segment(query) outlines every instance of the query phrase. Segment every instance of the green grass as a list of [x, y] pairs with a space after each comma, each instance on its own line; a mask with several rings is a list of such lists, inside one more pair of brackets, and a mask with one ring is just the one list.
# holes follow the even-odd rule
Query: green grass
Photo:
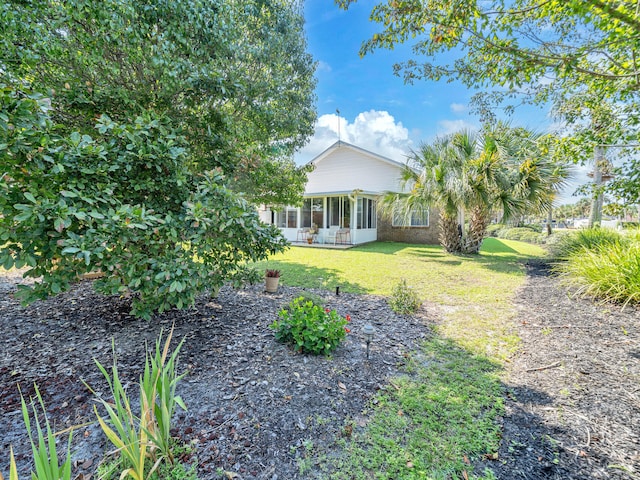
[[512, 313], [511, 298], [524, 278], [524, 268], [522, 264], [527, 258], [544, 256], [546, 251], [535, 245], [493, 238], [486, 238], [480, 255], [464, 257], [448, 255], [439, 246], [378, 242], [347, 250], [330, 250], [294, 247], [259, 264], [258, 268], [276, 268], [282, 270], [281, 283], [285, 285], [334, 290], [336, 286], [347, 292], [375, 294], [389, 296], [397, 283], [403, 278], [418, 293], [420, 300], [442, 305], [446, 320], [441, 327], [441, 333], [474, 352], [503, 360], [510, 355], [517, 343], [510, 324]]
[[333, 479], [428, 479], [493, 478], [492, 471], [476, 478], [466, 460], [495, 453], [500, 442], [496, 418], [503, 410], [501, 387], [502, 365], [519, 343], [512, 322], [514, 314], [512, 299], [525, 278], [523, 262], [530, 258], [546, 256], [546, 251], [534, 245], [488, 237], [479, 256], [460, 257], [448, 255], [438, 246], [411, 245], [395, 243], [375, 243], [348, 250], [329, 250], [293, 248], [260, 264], [258, 268], [277, 268], [282, 270], [281, 282], [286, 285], [333, 290], [339, 285], [342, 291], [388, 295], [402, 278], [419, 294], [420, 300], [440, 305], [443, 320], [435, 327], [437, 334], [413, 354], [405, 375], [397, 379], [372, 403], [367, 427], [344, 443], [344, 452], [329, 467]]
[[450, 341], [434, 337], [412, 360], [408, 375], [394, 380], [393, 385], [377, 398], [377, 406], [364, 433], [355, 435], [347, 447], [344, 463], [338, 462], [338, 469], [331, 477], [336, 480], [394, 479], [450, 479], [472, 470], [465, 460], [496, 451], [500, 440], [500, 429], [495, 420], [503, 411], [500, 383], [497, 379], [500, 367], [489, 360], [473, 356]]

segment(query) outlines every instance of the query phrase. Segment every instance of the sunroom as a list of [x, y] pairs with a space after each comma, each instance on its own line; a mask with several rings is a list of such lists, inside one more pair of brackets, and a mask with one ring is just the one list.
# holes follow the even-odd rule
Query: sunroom
[[280, 228], [287, 239], [292, 242], [304, 243], [352, 245], [375, 241], [377, 237], [377, 226], [376, 195], [372, 193], [354, 192], [327, 192], [304, 197], [302, 207], [287, 207], [272, 213], [272, 222]]

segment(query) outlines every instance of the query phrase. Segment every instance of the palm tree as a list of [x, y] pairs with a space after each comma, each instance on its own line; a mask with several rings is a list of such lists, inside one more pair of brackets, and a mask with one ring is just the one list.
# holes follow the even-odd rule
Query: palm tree
[[550, 209], [557, 191], [567, 177], [567, 165], [551, 162], [545, 142], [548, 138], [526, 129], [515, 128], [499, 123], [493, 127], [484, 129], [476, 141], [477, 155], [469, 164], [472, 197], [466, 207], [470, 210], [470, 219], [468, 233], [463, 249], [464, 253], [478, 253], [485, 235], [492, 211], [500, 211], [504, 222], [531, 210], [538, 212]]
[[[542, 210], [550, 207], [555, 191], [564, 178], [562, 169], [558, 167], [553, 171], [549, 158], [539, 146], [540, 136], [525, 129], [515, 129], [501, 123], [478, 133], [464, 131], [436, 139], [432, 145], [424, 145], [410, 156], [410, 163], [405, 167], [403, 179], [407, 193], [386, 195], [383, 205], [384, 210], [406, 215], [418, 208], [423, 209], [434, 203], [440, 208], [440, 243], [448, 253], [478, 253], [493, 211], [500, 211], [504, 220], [530, 209]], [[468, 230], [458, 219], [461, 212], [467, 212], [469, 217]]]
[[422, 144], [418, 151], [413, 152], [403, 172], [403, 186], [407, 193], [388, 193], [381, 204], [382, 211], [396, 216], [407, 218], [415, 211], [423, 211], [434, 205], [439, 206], [439, 240], [444, 249], [450, 253], [460, 253], [462, 246], [458, 220], [458, 213], [467, 192], [468, 186], [463, 174], [464, 166], [472, 152], [471, 144], [465, 141], [465, 135], [440, 137], [431, 144]]

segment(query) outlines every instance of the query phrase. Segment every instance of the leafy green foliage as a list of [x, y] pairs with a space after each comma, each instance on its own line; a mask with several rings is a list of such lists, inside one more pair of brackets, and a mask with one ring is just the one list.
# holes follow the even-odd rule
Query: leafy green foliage
[[563, 259], [567, 259], [574, 255], [587, 251], [595, 250], [602, 246], [605, 249], [624, 241], [624, 237], [618, 232], [614, 230], [606, 228], [590, 228], [588, 229], [581, 229], [561, 237], [557, 243], [552, 247], [552, 253], [558, 258]]
[[403, 278], [396, 284], [391, 293], [389, 300], [389, 305], [393, 311], [399, 314], [407, 315], [415, 313], [421, 305], [417, 292], [412, 288], [407, 285], [406, 279]]
[[539, 232], [534, 229], [526, 227], [513, 227], [511, 228], [504, 228], [496, 232], [496, 237], [512, 240], [522, 241], [537, 244], [542, 244], [546, 243], [547, 235]]
[[[184, 134], [194, 155], [189, 167], [200, 172], [219, 168], [254, 199], [288, 200], [299, 198], [302, 173], [288, 160], [295, 148], [303, 146], [312, 132], [315, 119], [314, 100], [314, 61], [306, 51], [301, 3], [284, 0], [235, 2], [230, 0], [160, 2], [145, 0], [84, 0], [81, 6], [61, 2], [37, 3], [6, 1], [0, 3], [3, 26], [1, 68], [8, 78], [25, 79], [50, 98], [55, 122], [63, 124], [66, 131], [90, 132], [97, 117], [107, 113], [117, 124], [151, 113], [171, 119], [172, 126]], [[268, 175], [277, 180], [281, 172], [282, 182], [293, 180], [292, 184], [270, 182], [261, 184]]]
[[177, 375], [177, 357], [182, 341], [169, 357], [168, 353], [173, 331], [168, 335], [162, 350], [160, 348], [162, 333], [156, 343], [155, 356], [147, 355], [144, 372], [140, 382], [140, 416], [134, 415], [129, 396], [119, 378], [114, 345], [114, 356], [110, 374], [96, 359], [96, 364], [107, 381], [113, 399], [109, 401], [99, 396], [97, 400], [106, 411], [109, 421], [105, 420], [93, 406], [101, 428], [120, 455], [123, 467], [119, 478], [130, 477], [135, 480], [145, 480], [153, 475], [163, 463], [173, 463], [173, 455], [171, 449], [173, 445], [170, 433], [170, 424], [176, 404], [186, 409], [180, 397], [176, 396], [176, 385], [182, 376]]
[[93, 137], [75, 132], [66, 137], [58, 135], [45, 108], [46, 102], [39, 94], [4, 86], [0, 92], [0, 155], [4, 160], [6, 172], [0, 180], [0, 256], [0, 264], [6, 268], [28, 266], [27, 276], [43, 278], [32, 287], [24, 287], [18, 293], [26, 303], [66, 290], [82, 273], [101, 270], [105, 276], [93, 284], [97, 291], [107, 294], [132, 295], [133, 313], [148, 319], [154, 311], [191, 306], [199, 292], [220, 287], [226, 281], [244, 277], [247, 261], [262, 259], [285, 248], [286, 242], [275, 227], [262, 224], [254, 208], [243, 198], [226, 187], [224, 177], [219, 170], [193, 173], [187, 167], [193, 160], [187, 141], [162, 118], [152, 115], [136, 117], [131, 123], [118, 123], [105, 116], [99, 118]]
[[251, 202], [299, 203], [306, 178], [306, 169], [296, 167], [290, 156], [311, 135], [314, 121], [314, 62], [305, 49], [301, 4], [284, 0], [235, 2], [228, 0], [205, 2], [178, 0], [171, 2], [88, 0], [80, 4], [0, 1], [3, 23], [0, 96], [0, 242], [0, 266], [30, 267], [27, 275], [43, 279], [33, 287], [19, 292], [25, 303], [63, 291], [83, 273], [99, 269], [105, 276], [94, 285], [99, 292], [131, 297], [134, 314], [148, 318], [156, 311], [190, 306], [199, 292], [255, 278], [243, 265], [283, 249], [287, 243], [275, 228], [261, 224]]
[[[629, 145], [630, 158], [612, 185], [616, 196], [628, 204], [636, 203], [640, 197], [639, 130], [640, 70], [635, 60], [640, 54], [638, 9], [636, 0], [609, 1], [597, 0], [486, 0], [461, 0], [446, 2], [435, 0], [382, 1], [374, 5], [370, 18], [380, 29], [363, 42], [360, 52], [364, 56], [378, 49], [393, 49], [396, 44], [411, 42], [414, 58], [394, 64], [394, 73], [403, 76], [408, 83], [422, 79], [437, 81], [444, 79], [459, 81], [476, 92], [471, 103], [483, 119], [493, 123], [496, 118], [495, 110], [502, 106], [509, 114], [522, 103], [553, 105], [555, 116], [572, 125], [571, 134], [561, 141], [556, 152], [559, 158], [586, 161], [599, 145]], [[337, 0], [344, 9], [356, 0]], [[615, 157], [625, 151], [615, 146]]]
[[[382, 2], [374, 6], [370, 18], [383, 28], [362, 44], [361, 56], [380, 48], [392, 49], [398, 43], [414, 41], [413, 51], [417, 58], [395, 65], [396, 72], [403, 72], [405, 80], [455, 78], [471, 88], [482, 90], [487, 87], [500, 87], [484, 96], [485, 103], [518, 95], [540, 103], [585, 90], [618, 99], [628, 99], [640, 90], [636, 81], [637, 65], [630, 60], [638, 51], [637, 32], [640, 27], [634, 1], [617, 2], [614, 6], [601, 0], [555, 0], [540, 2], [536, 0], [490, 1], [461, 0], [452, 2], [410, 0], [399, 2]], [[355, 0], [342, 0], [338, 2], [345, 8]]]
[[640, 305], [640, 242], [637, 238], [631, 241], [621, 242], [607, 238], [601, 237], [598, 243], [593, 243], [588, 247], [583, 247], [583, 250], [574, 252], [566, 261], [559, 263], [555, 266], [555, 271], [561, 275], [566, 284], [577, 288], [578, 294], [602, 300], [624, 304]]
[[302, 352], [327, 355], [336, 348], [350, 330], [347, 326], [350, 319], [349, 315], [342, 317], [334, 310], [326, 309], [302, 298], [296, 298], [285, 308], [278, 313], [279, 318], [270, 325], [271, 329], [275, 331], [275, 338], [279, 341], [293, 344], [294, 347]]

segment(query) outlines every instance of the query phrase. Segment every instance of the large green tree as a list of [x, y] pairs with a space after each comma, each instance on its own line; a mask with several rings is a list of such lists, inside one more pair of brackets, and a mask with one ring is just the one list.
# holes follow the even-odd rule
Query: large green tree
[[295, 203], [301, 198], [306, 172], [292, 164], [291, 155], [312, 133], [314, 118], [314, 64], [306, 51], [300, 4], [284, 0], [142, 1], [85, 0], [69, 2], [1, 1], [0, 70], [0, 261], [5, 267], [29, 265], [28, 275], [43, 280], [20, 294], [27, 301], [64, 291], [82, 273], [98, 268], [106, 276], [95, 284], [98, 291], [132, 296], [134, 313], [148, 317], [155, 311], [191, 305], [199, 292], [245, 277], [244, 264], [285, 248], [285, 241], [276, 229], [259, 223], [254, 203]]
[[3, 30], [1, 37], [0, 71], [14, 78], [27, 80], [52, 100], [52, 119], [71, 131], [90, 131], [99, 115], [106, 113], [115, 121], [125, 122], [149, 110], [162, 114], [185, 133], [193, 152], [193, 168], [203, 170], [219, 167], [230, 177], [241, 177], [244, 190], [258, 201], [263, 200], [263, 184], [252, 181], [255, 169], [262, 167], [292, 178], [292, 188], [280, 189], [274, 200], [273, 188], [266, 187], [267, 199], [293, 204], [299, 198], [304, 172], [293, 170], [291, 156], [295, 149], [305, 144], [312, 132], [315, 119], [314, 62], [307, 52], [300, 3], [288, 0], [251, 0], [243, 2], [232, 0], [125, 0], [88, 0], [65, 2], [0, 1]]
[[[640, 89], [640, 16], [636, 0], [488, 0], [389, 0], [374, 6], [370, 20], [382, 24], [382, 30], [364, 42], [360, 53], [365, 54], [380, 48], [392, 48], [398, 43], [413, 41], [414, 58], [398, 63], [395, 69], [408, 80], [454, 78], [472, 88], [502, 87], [491, 92], [496, 97], [526, 96], [535, 101], [557, 100], [587, 91], [620, 100], [636, 99]], [[354, 0], [337, 0], [344, 8]]]
[[[640, 117], [640, 11], [637, 0], [387, 0], [374, 6], [370, 18], [382, 28], [363, 43], [360, 54], [365, 55], [381, 48], [392, 49], [399, 43], [412, 42], [413, 57], [396, 62], [395, 72], [409, 82], [417, 80], [457, 80], [476, 92], [472, 103], [485, 120], [495, 120], [495, 107], [503, 107], [510, 111], [522, 101], [552, 105], [557, 115], [571, 126], [559, 152], [574, 154], [577, 161], [593, 158], [595, 149], [602, 145], [636, 145], [623, 150], [632, 157], [620, 170], [615, 185], [617, 193], [630, 201], [640, 198], [640, 164], [637, 160]], [[355, 0], [336, 0], [344, 9]], [[609, 116], [607, 123], [599, 123], [603, 116]], [[572, 145], [576, 147], [570, 153], [565, 150]]]

